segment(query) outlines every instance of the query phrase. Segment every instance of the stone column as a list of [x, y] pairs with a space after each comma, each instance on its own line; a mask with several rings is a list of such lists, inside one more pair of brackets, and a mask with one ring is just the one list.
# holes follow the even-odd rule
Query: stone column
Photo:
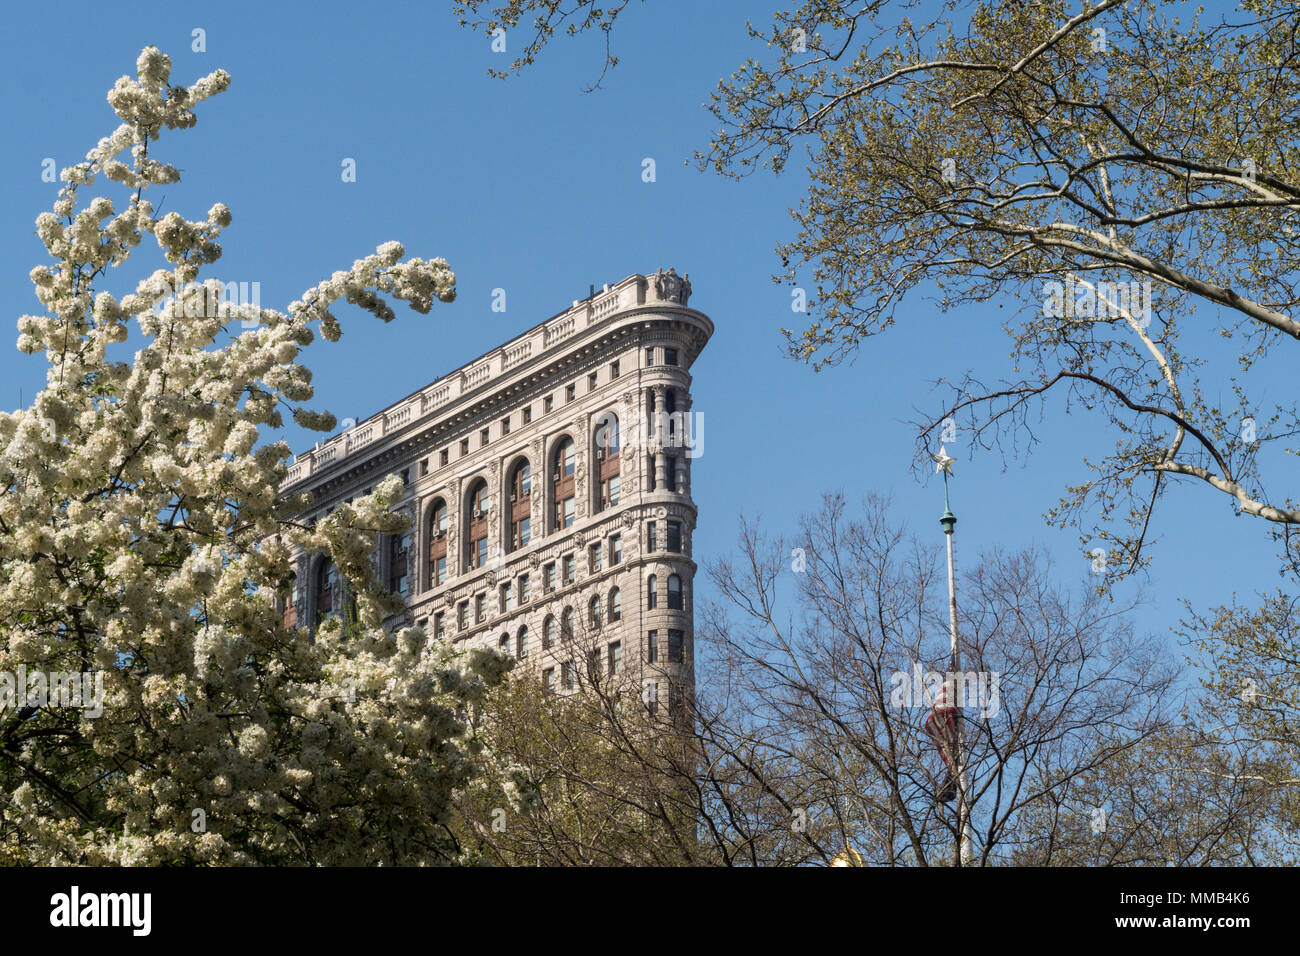
[[666, 487], [667, 474], [664, 446], [666, 436], [665, 409], [666, 386], [656, 385], [654, 389], [654, 435], [652, 444], [656, 490], [661, 490]]
[[681, 416], [679, 440], [680, 447], [678, 465], [678, 492], [684, 496], [690, 497], [690, 483], [691, 459], [688, 453], [687, 442], [691, 435], [688, 425], [690, 421], [690, 411], [692, 403], [689, 391], [681, 390], [679, 399]]
[[413, 521], [410, 533], [410, 546], [412, 550], [408, 551], [408, 578], [411, 582], [408, 588], [408, 595], [412, 596], [422, 593], [425, 589], [426, 573], [432, 571], [427, 567], [428, 561], [424, 507], [425, 499], [417, 497], [412, 504]]
[[311, 556], [305, 553], [299, 555], [296, 560], [295, 569], [297, 588], [297, 594], [290, 597], [296, 601], [297, 620], [300, 626], [304, 626], [310, 623], [308, 616], [308, 609], [312, 606], [309, 602], [309, 591], [315, 590], [311, 578]]

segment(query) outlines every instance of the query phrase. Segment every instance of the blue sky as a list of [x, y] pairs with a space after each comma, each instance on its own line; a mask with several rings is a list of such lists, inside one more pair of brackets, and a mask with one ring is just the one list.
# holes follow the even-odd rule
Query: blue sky
[[[31, 223], [54, 199], [58, 186], [40, 181], [43, 158], [68, 166], [117, 124], [103, 96], [149, 43], [172, 55], [174, 82], [188, 82], [220, 66], [233, 74], [231, 90], [201, 106], [196, 129], [167, 134], [153, 155], [183, 169], [183, 183], [154, 192], [155, 207], [200, 219], [213, 202], [226, 202], [235, 214], [217, 275], [228, 281], [259, 281], [263, 305], [281, 308], [319, 280], [390, 238], [402, 241], [409, 255], [446, 257], [458, 276], [459, 298], [423, 317], [404, 310], [390, 326], [349, 311], [339, 344], [319, 342], [304, 357], [315, 373], [318, 406], [359, 420], [560, 310], [598, 285], [670, 265], [692, 276], [694, 305], [713, 317], [718, 332], [694, 368], [694, 408], [705, 415], [705, 455], [695, 466], [693, 488], [701, 514], [694, 550], [702, 564], [731, 550], [739, 510], [786, 530], [828, 490], [892, 493], [899, 513], [938, 542], [942, 486], [918, 483], [911, 468], [914, 436], [906, 421], [938, 405], [929, 382], [977, 368], [990, 381], [1009, 365], [998, 302], [936, 315], [919, 299], [900, 312], [908, 320], [864, 348], [856, 363], [816, 373], [786, 357], [778, 328], [797, 325], [788, 289], [771, 283], [775, 245], [792, 233], [788, 210], [802, 198], [802, 176], [758, 174], [736, 184], [684, 163], [715, 126], [702, 105], [712, 88], [747, 56], [764, 54], [745, 38], [745, 16], [766, 20], [767, 4], [668, 0], [630, 7], [613, 39], [620, 62], [596, 93], [581, 92], [598, 76], [603, 49], [595, 38], [558, 42], [524, 75], [502, 83], [485, 74], [513, 57], [523, 37], [509, 36], [507, 56], [492, 54], [488, 38], [459, 28], [444, 4], [315, 4], [310, 7], [232, 2], [186, 9], [177, 4], [133, 3], [130, 13], [104, 4], [19, 5], [6, 11], [3, 53], [10, 148], [0, 154], [0, 291], [13, 319], [38, 307], [26, 273], [45, 258]], [[1065, 414], [1058, 403], [1035, 429], [1042, 440], [1024, 466], [956, 442], [957, 478], [953, 491], [961, 551], [1042, 543], [1056, 555], [1063, 580], [1084, 582], [1089, 568], [1073, 532], [1048, 528], [1041, 515], [1113, 440], [1089, 417]], [[1175, 621], [1184, 595], [1202, 606], [1277, 585], [1275, 552], [1263, 522], [1235, 517], [1225, 497], [1189, 484], [1168, 499], [1152, 525], [1159, 549], [1138, 624], [1161, 634]], [[44, 360], [20, 355], [11, 344], [0, 351], [0, 407], [12, 408], [43, 385]], [[320, 436], [290, 431], [291, 445], [299, 451]], [[505, 313], [490, 310], [495, 287], [508, 293]], [[356, 160], [357, 182], [342, 182], [343, 159]], [[641, 181], [645, 157], [656, 160], [657, 182]], [[205, 30], [206, 53], [190, 50], [195, 28]]]

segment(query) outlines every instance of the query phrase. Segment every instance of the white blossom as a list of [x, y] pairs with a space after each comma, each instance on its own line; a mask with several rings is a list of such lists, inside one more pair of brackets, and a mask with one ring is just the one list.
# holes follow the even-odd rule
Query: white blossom
[[[105, 687], [102, 716], [48, 707], [9, 729], [0, 789], [12, 795], [4, 811], [7, 858], [34, 864], [377, 864], [454, 862], [460, 858], [441, 827], [454, 792], [468, 783], [474, 742], [465, 715], [510, 665], [497, 654], [458, 657], [413, 627], [391, 635], [380, 624], [402, 604], [374, 581], [375, 534], [402, 530], [408, 519], [390, 510], [403, 491], [395, 476], [308, 530], [288, 518], [301, 503], [278, 501], [290, 448], [267, 430], [280, 427], [283, 406], [306, 428], [334, 429], [334, 415], [303, 406], [313, 395], [310, 372], [299, 360], [319, 329], [327, 341], [343, 332], [330, 307], [341, 299], [391, 321], [394, 298], [423, 313], [455, 296], [455, 278], [444, 259], [405, 259], [402, 244], [390, 241], [317, 285], [283, 311], [252, 307], [225, 315], [178, 316], [157, 307], [180, 297], [221, 254], [219, 239], [234, 217], [221, 202], [193, 221], [174, 209], [156, 219], [148, 191], [181, 175], [153, 153], [164, 132], [195, 126], [197, 105], [228, 87], [231, 77], [219, 69], [187, 87], [172, 85], [170, 58], [149, 46], [107, 96], [121, 123], [65, 173], [53, 210], [37, 217], [36, 231], [51, 259], [29, 272], [44, 313], [18, 319], [18, 348], [46, 355], [47, 384], [28, 407], [0, 419], [0, 609], [0, 670], [99, 670]], [[348, 583], [357, 618], [351, 625], [286, 631], [279, 603], [288, 598], [292, 556], [328, 551]], [[106, 269], [156, 245], [162, 263], [134, 288], [109, 290]], [[107, 358], [133, 321], [139, 344], [130, 363]], [[259, 328], [232, 336], [225, 325], [235, 313], [258, 320]], [[114, 196], [82, 196], [92, 186], [113, 191]], [[191, 826], [199, 809], [207, 825]]]

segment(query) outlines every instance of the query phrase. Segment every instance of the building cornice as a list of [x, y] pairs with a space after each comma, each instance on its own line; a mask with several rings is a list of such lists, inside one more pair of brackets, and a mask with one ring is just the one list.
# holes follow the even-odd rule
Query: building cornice
[[635, 335], [652, 336], [658, 323], [670, 322], [678, 334], [684, 333], [688, 351], [683, 367], [688, 368], [713, 333], [713, 324], [706, 315], [686, 306], [690, 293], [690, 281], [671, 270], [648, 275], [633, 275], [593, 295], [499, 347], [479, 357], [298, 456], [289, 468], [282, 492], [300, 491], [308, 483], [318, 491], [348, 479], [361, 469], [409, 455], [413, 441], [440, 442], [442, 434], [464, 427], [466, 421], [487, 416], [495, 406], [514, 401], [519, 393], [550, 380], [561, 365], [577, 365], [590, 356], [597, 355], [615, 341]]

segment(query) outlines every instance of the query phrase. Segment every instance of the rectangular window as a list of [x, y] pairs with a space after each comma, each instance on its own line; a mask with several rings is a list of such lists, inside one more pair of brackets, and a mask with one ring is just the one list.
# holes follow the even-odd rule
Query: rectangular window
[[468, 621], [468, 601], [463, 601], [458, 605], [457, 614], [457, 620], [458, 630], [463, 630], [467, 627]]
[[543, 585], [544, 593], [550, 593], [556, 588], [556, 568], [553, 562], [545, 565], [543, 569]]
[[608, 673], [612, 676], [622, 672], [622, 655], [621, 642], [614, 642], [609, 645], [608, 650]]
[[562, 685], [565, 690], [573, 690], [573, 669], [571, 661], [562, 662], [561, 669], [561, 675]]
[[600, 572], [602, 569], [602, 546], [598, 543], [589, 546], [589, 572], [593, 574]]
[[598, 386], [598, 376], [596, 372], [591, 372], [588, 377], [588, 391], [594, 391]]
[[433, 619], [433, 636], [437, 639], [443, 639], [445, 632], [445, 616], [444, 612], [435, 612]]
[[484, 428], [480, 430], [480, 447], [486, 446], [490, 440], [490, 428]]
[[684, 632], [682, 630], [668, 630], [668, 661], [674, 663], [683, 663]]
[[513, 609], [513, 605], [512, 590], [509, 581], [500, 585], [499, 590], [499, 603], [500, 613], [510, 613]]
[[[619, 494], [619, 476], [615, 474], [601, 480], [599, 486], [599, 511], [618, 504]], [[597, 451], [597, 459], [603, 459], [604, 451]], [[598, 474], [602, 466], [598, 465]]]
[[565, 555], [562, 559], [562, 583], [566, 585], [574, 583], [575, 577], [575, 564], [573, 555]]
[[429, 458], [424, 458], [420, 464], [420, 473], [421, 477], [427, 476], [429, 473]]
[[434, 569], [434, 574], [435, 586], [445, 583], [447, 576], [447, 559], [444, 554], [436, 559]]
[[565, 393], [565, 402], [572, 402], [576, 397], [576, 387], [573, 383], [566, 386]]
[[440, 466], [447, 466], [449, 463], [449, 449], [443, 449], [440, 453]]
[[648, 366], [652, 366], [655, 364], [654, 347], [645, 348], [645, 364]]
[[553, 397], [549, 395], [544, 398], [544, 412], [548, 413], [552, 411], [554, 402]]
[[463, 439], [460, 444], [460, 453], [462, 457], [468, 455], [470, 450], [469, 444], [469, 439]]
[[532, 417], [531, 405], [523, 407], [522, 412], [522, 421], [524, 425], [531, 423]]
[[610, 364], [610, 375], [611, 379], [618, 378], [620, 374], [620, 364], [617, 359]]
[[678, 491], [677, 474], [677, 458], [673, 454], [666, 456], [666, 463], [665, 480], [666, 490], [674, 493]]
[[556, 689], [556, 684], [555, 669], [552, 667], [544, 670], [543, 674], [545, 687], [548, 692], [555, 693]]
[[610, 562], [611, 566], [616, 565], [621, 563], [622, 559], [621, 534], [615, 534], [610, 539]]
[[557, 523], [560, 529], [568, 528], [573, 525], [575, 518], [575, 500], [572, 496], [564, 500], [561, 504], [561, 508]]
[[510, 419], [508, 417], [501, 420], [500, 424], [502, 437], [510, 434]]
[[601, 653], [598, 648], [589, 652], [587, 656], [587, 671], [589, 680], [593, 683], [597, 683], [601, 672]]
[[523, 574], [518, 579], [518, 588], [519, 604], [522, 605], [528, 603], [531, 597], [530, 588], [530, 579], [528, 574]]
[[476, 556], [476, 562], [474, 567], [481, 568], [485, 566], [488, 554], [488, 539], [485, 537], [477, 541]]
[[486, 615], [486, 599], [485, 595], [480, 593], [474, 598], [475, 608], [474, 618], [476, 624], [482, 623], [485, 619]]
[[388, 536], [389, 560], [389, 589], [390, 593], [407, 594], [407, 559], [409, 543], [409, 534], [395, 534]]
[[671, 552], [679, 552], [682, 550], [681, 543], [681, 522], [668, 522], [667, 529], [667, 550]]
[[658, 663], [658, 653], [657, 630], [649, 630], [647, 638], [647, 663]]
[[647, 551], [652, 552], [657, 550], [657, 545], [656, 522], [652, 521], [647, 523]]
[[666, 348], [664, 352], [664, 364], [671, 366], [676, 366], [678, 363], [678, 353], [676, 349], [670, 349]]

